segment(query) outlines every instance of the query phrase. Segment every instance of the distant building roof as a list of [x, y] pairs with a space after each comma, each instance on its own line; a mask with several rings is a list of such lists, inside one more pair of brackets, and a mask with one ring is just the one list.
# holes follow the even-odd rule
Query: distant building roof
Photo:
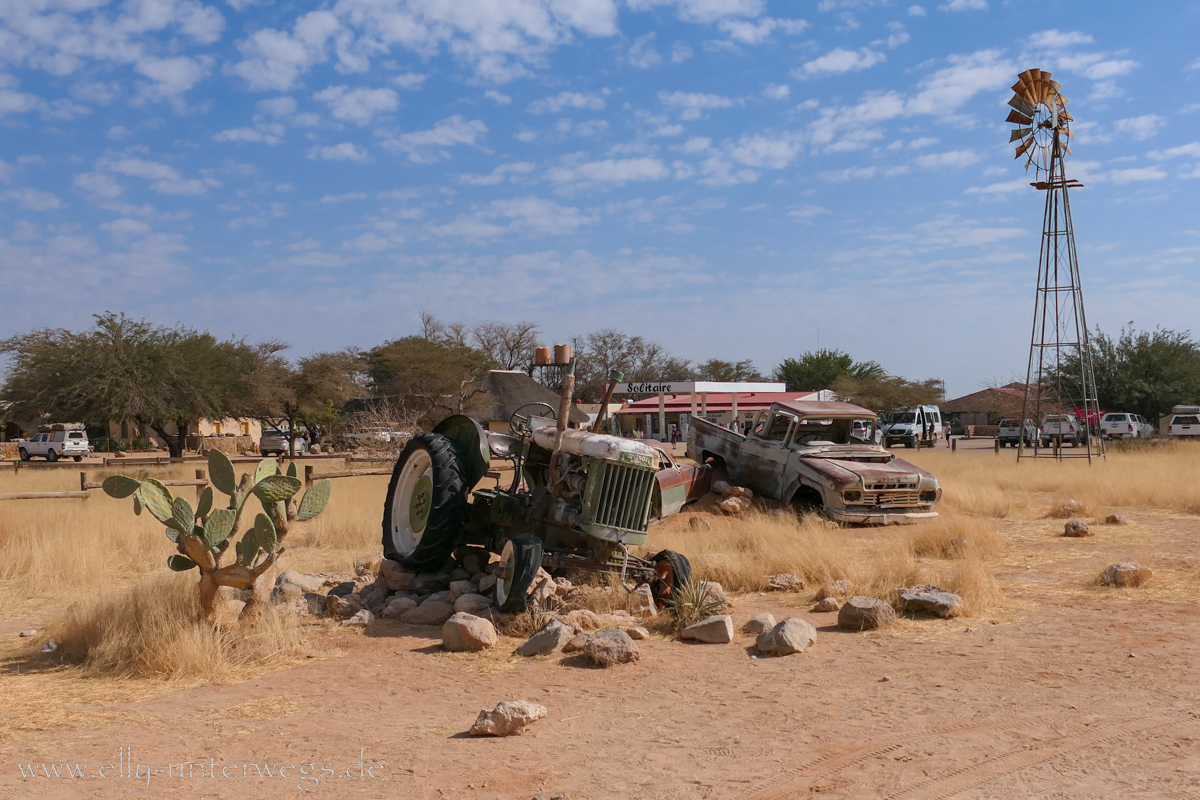
[[[1025, 384], [1013, 383], [1002, 387], [991, 387], [942, 403], [940, 407], [944, 413], [985, 413], [994, 412], [1004, 414], [1019, 414], [1025, 395]], [[1032, 392], [1030, 397], [1036, 397], [1036, 392]]]
[[[808, 392], [756, 392], [738, 393], [738, 412], [765, 410], [774, 402], [795, 402], [833, 399], [832, 393], [827, 390]], [[691, 412], [693, 395], [689, 394], [668, 394], [663, 398], [666, 413]], [[616, 413], [621, 414], [636, 414], [657, 413], [659, 409], [659, 398], [655, 396], [635, 401]], [[708, 412], [732, 411], [732, 393], [708, 393], [706, 407]], [[697, 413], [701, 407], [700, 399], [697, 395], [696, 404]]]

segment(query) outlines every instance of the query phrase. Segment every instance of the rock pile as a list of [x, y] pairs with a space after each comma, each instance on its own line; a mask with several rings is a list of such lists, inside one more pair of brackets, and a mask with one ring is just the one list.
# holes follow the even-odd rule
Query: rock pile
[[711, 491], [724, 497], [718, 506], [721, 511], [729, 515], [735, 515], [743, 513], [751, 507], [754, 493], [747, 487], [733, 486], [724, 481], [714, 481], [711, 487]]
[[795, 592], [803, 590], [806, 586], [804, 579], [794, 574], [788, 573], [780, 573], [767, 576], [767, 587], [768, 591], [772, 591]]
[[[489, 641], [483, 627], [464, 618], [482, 619], [491, 628], [494, 641], [496, 624], [512, 618], [495, 610], [495, 589], [499, 565], [489, 561], [490, 555], [481, 548], [463, 547], [438, 572], [416, 573], [378, 554], [358, 559], [355, 564], [356, 574], [282, 572], [277, 578], [272, 596], [274, 601], [303, 616], [329, 617], [356, 626], [368, 625], [380, 618], [413, 625], [446, 626], [453, 618], [457, 618], [447, 649], [458, 649], [460, 644], [472, 643], [464, 649], [474, 649], [478, 643]], [[531, 593], [531, 603], [553, 608], [573, 586], [563, 578], [556, 579], [539, 568]]]

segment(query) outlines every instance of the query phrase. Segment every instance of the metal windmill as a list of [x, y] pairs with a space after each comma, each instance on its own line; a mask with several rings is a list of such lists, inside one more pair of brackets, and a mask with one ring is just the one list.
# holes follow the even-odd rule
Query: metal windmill
[[1030, 185], [1046, 193], [1036, 298], [1022, 416], [1033, 421], [1035, 428], [1043, 422], [1043, 415], [1076, 413], [1080, 429], [1073, 439], [1063, 427], [1060, 436], [1051, 436], [1048, 449], [1037, 437], [1029, 448], [1022, 434], [1017, 457], [1077, 457], [1091, 459], [1105, 455], [1104, 442], [1098, 431], [1099, 409], [1069, 199], [1069, 188], [1080, 188], [1083, 184], [1066, 178], [1063, 158], [1071, 153], [1069, 146], [1071, 114], [1066, 108], [1068, 101], [1048, 71], [1032, 69], [1021, 72], [1008, 105], [1013, 109], [1005, 120], [1016, 125], [1009, 142], [1017, 142], [1016, 158], [1026, 157], [1025, 167], [1035, 166], [1037, 181]]

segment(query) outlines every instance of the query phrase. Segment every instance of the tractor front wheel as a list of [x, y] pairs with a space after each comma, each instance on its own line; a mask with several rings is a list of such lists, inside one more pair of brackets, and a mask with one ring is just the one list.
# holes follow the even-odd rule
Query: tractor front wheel
[[684, 584], [691, 580], [692, 571], [689, 560], [681, 554], [670, 550], [663, 550], [649, 559], [655, 564], [657, 575], [650, 585], [656, 603], [664, 605], [678, 596]]
[[541, 541], [533, 534], [516, 534], [506, 542], [501, 553], [500, 567], [495, 588], [496, 604], [500, 611], [508, 613], [519, 613], [525, 610], [529, 597], [529, 593], [542, 562], [543, 548]]
[[387, 490], [382, 529], [384, 556], [416, 571], [436, 571], [443, 566], [458, 542], [467, 508], [468, 489], [464, 475], [465, 468], [451, 441], [441, 434], [425, 433], [410, 440], [398, 458]]

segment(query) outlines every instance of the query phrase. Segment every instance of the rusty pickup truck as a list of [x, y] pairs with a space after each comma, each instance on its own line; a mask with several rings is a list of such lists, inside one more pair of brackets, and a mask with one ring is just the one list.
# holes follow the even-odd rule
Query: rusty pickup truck
[[749, 488], [761, 495], [781, 501], [821, 506], [832, 521], [868, 525], [909, 524], [938, 518], [934, 507], [941, 497], [941, 489], [935, 476], [874, 444], [875, 413], [845, 402], [775, 402], [758, 420], [747, 436], [702, 419], [693, 419], [688, 429], [687, 455], [696, 462], [713, 464], [715, 476]]

